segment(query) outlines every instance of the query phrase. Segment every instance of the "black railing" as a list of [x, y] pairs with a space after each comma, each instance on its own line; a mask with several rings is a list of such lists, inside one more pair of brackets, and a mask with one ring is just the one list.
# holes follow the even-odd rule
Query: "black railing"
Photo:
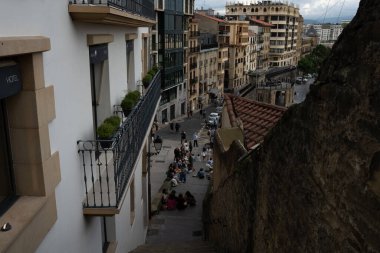
[[155, 18], [154, 1], [152, 0], [76, 0], [72, 1], [73, 4], [102, 5], [112, 6], [112, 7], [137, 15], [149, 18], [150, 19], [155, 20]]
[[118, 208], [123, 195], [145, 139], [149, 130], [150, 123], [156, 112], [155, 111], [160, 95], [161, 72], [159, 71], [154, 77], [145, 95], [140, 100], [122, 124], [113, 138], [110, 147], [101, 147], [106, 141], [98, 140], [78, 141], [78, 152], [80, 155], [83, 171], [85, 195], [85, 199], [83, 203], [83, 208]]
[[197, 68], [197, 63], [191, 63], [190, 65], [190, 69], [194, 69]]
[[213, 43], [209, 44], [201, 44], [201, 50], [216, 48], [218, 48], [218, 43]]
[[190, 80], [190, 84], [194, 84], [198, 82], [198, 78], [196, 77]]
[[200, 47], [198, 46], [196, 47], [191, 47], [190, 49], [190, 53], [196, 53], [200, 51]]

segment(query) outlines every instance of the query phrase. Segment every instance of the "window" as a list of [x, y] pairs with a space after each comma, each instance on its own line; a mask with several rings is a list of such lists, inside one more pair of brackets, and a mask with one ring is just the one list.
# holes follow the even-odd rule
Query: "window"
[[108, 48], [107, 44], [103, 44], [99, 45], [89, 46], [90, 54], [90, 58], [91, 92], [93, 112], [93, 121], [94, 137], [96, 140], [96, 130], [97, 128], [105, 118], [112, 114], [111, 112], [110, 99], [109, 79], [108, 58]]
[[0, 216], [5, 212], [15, 199], [15, 185], [12, 165], [11, 162], [12, 161], [10, 148], [9, 131], [5, 100], [0, 100]]

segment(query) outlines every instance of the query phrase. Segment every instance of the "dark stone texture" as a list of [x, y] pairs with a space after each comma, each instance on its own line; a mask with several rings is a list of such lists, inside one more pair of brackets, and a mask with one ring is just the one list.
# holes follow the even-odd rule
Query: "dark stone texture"
[[380, 0], [361, 0], [357, 15], [344, 30], [319, 74], [319, 78], [302, 104], [291, 106], [277, 125], [267, 136], [259, 151], [253, 154], [248, 163], [236, 164], [235, 168], [209, 197], [204, 216], [206, 236], [226, 252], [380, 252], [380, 174], [376, 158], [380, 149]]

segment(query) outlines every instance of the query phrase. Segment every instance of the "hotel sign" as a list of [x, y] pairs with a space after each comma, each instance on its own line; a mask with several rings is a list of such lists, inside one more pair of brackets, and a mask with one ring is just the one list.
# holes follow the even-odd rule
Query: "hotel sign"
[[17, 64], [13, 64], [15, 65], [0, 66], [0, 99], [1, 99], [17, 94], [22, 89], [21, 76], [19, 67]]

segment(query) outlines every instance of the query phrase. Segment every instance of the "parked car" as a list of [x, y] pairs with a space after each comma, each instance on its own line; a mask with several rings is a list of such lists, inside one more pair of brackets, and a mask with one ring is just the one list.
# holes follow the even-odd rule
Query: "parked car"
[[210, 126], [214, 126], [218, 124], [219, 123], [219, 119], [220, 117], [218, 113], [214, 112], [212, 114], [211, 112], [208, 118], [207, 125]]

